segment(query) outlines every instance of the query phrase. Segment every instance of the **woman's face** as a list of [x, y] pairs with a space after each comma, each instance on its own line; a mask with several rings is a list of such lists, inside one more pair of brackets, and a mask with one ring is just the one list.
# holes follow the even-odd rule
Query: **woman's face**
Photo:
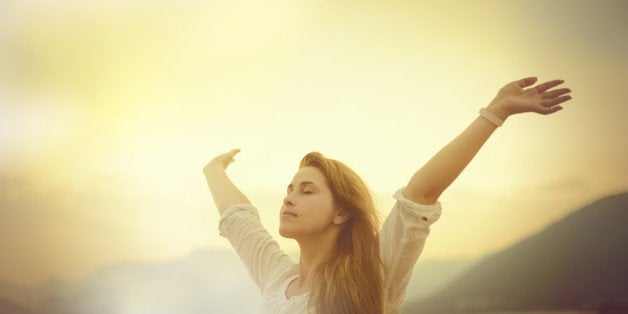
[[335, 203], [330, 189], [322, 172], [317, 167], [302, 167], [295, 175], [292, 181], [287, 188], [287, 194], [284, 200], [279, 214], [280, 218], [279, 232], [283, 237], [296, 239], [304, 236], [306, 237], [327, 232], [333, 228], [337, 228], [344, 220], [341, 216], [335, 215], [339, 212]]

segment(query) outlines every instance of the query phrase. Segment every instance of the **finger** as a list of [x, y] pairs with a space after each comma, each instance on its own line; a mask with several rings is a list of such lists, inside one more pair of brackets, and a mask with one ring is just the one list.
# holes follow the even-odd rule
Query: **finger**
[[228, 153], [228, 154], [232, 156], [232, 157], [234, 156], [241, 151], [241, 150], [237, 148], [232, 150]]
[[516, 81], [518, 85], [522, 88], [524, 88], [530, 86], [536, 82], [537, 78], [538, 77], [528, 77], [520, 80]]
[[569, 95], [565, 95], [567, 96], [563, 96], [551, 99], [547, 99], [542, 101], [541, 104], [542, 107], [552, 107], [569, 100], [573, 98]]
[[234, 149], [232, 150], [226, 154], [226, 158], [227, 164], [233, 163], [235, 160], [235, 155], [240, 152], [240, 149]]
[[547, 108], [543, 107], [539, 108], [536, 112], [540, 114], [546, 115], [554, 113], [563, 109], [563, 107], [559, 106], [556, 106]]
[[556, 90], [546, 92], [541, 95], [543, 99], [555, 98], [561, 95], [571, 92], [571, 90], [567, 88], [564, 88]]
[[562, 84], [565, 81], [563, 80], [553, 80], [541, 84], [533, 88], [536, 89], [539, 93], [543, 93], [547, 90], [558, 85]]

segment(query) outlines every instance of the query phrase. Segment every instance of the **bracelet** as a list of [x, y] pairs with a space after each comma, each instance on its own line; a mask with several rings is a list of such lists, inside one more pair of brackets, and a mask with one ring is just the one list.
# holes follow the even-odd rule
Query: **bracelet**
[[485, 108], [481, 108], [479, 112], [482, 116], [498, 127], [503, 126], [501, 125], [505, 122], [499, 118], [486, 109]]

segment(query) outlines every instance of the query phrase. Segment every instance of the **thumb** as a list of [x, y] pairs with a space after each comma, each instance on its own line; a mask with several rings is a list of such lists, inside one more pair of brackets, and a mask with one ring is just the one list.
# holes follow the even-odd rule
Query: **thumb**
[[537, 77], [528, 77], [517, 81], [517, 84], [522, 88], [524, 88], [530, 86], [536, 82], [537, 81]]

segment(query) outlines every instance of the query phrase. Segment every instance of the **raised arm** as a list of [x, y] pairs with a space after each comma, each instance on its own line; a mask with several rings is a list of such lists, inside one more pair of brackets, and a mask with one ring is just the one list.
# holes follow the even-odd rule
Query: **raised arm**
[[220, 214], [225, 210], [234, 205], [243, 204], [250, 204], [250, 202], [247, 198], [232, 182], [228, 177], [226, 173], [227, 166], [234, 161], [233, 157], [241, 150], [235, 149], [231, 151], [220, 155], [211, 160], [203, 169], [206, 179], [209, 188], [217, 208]]
[[[413, 175], [404, 192], [406, 198], [422, 204], [430, 205], [435, 203], [447, 187], [454, 181], [473, 158], [497, 127], [498, 126], [482, 116], [478, 116], [464, 131], [444, 147], [421, 168]], [[549, 89], [563, 83], [563, 80], [557, 80], [549, 81], [527, 89], [524, 89], [537, 81], [537, 77], [529, 77], [520, 80], [514, 81], [501, 88], [497, 95], [486, 108], [489, 112], [503, 121], [512, 115], [527, 112], [534, 112], [545, 115], [554, 113], [563, 109], [559, 104], [571, 99], [570, 95], [563, 95], [572, 91], [568, 87], [549, 91]]]

